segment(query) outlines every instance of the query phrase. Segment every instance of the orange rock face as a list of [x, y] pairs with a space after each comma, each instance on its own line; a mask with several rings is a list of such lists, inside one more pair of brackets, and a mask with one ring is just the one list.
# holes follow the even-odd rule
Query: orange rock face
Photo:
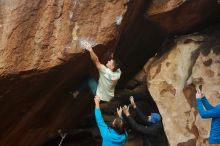
[[58, 65], [62, 63], [59, 59], [64, 51], [68, 53], [79, 53], [81, 50], [78, 45], [78, 40], [81, 38], [88, 38], [94, 41], [98, 44], [106, 44], [115, 38], [116, 30], [116, 16], [124, 16], [127, 6], [121, 1], [108, 1], [104, 2], [98, 1], [83, 1], [79, 0], [59, 1], [51, 0], [53, 1], [41, 1], [43, 0], [31, 1], [23, 0], [18, 2], [13, 0], [9, 1], [1, 1], [1, 25], [0, 30], [1, 34], [0, 39], [1, 37], [0, 47], [1, 45], [0, 74], [2, 75], [15, 74], [22, 71], [41, 70], [47, 69]]
[[212, 23], [219, 19], [220, 6], [217, 2], [216, 0], [202, 0], [204, 1], [196, 0], [192, 1], [184, 0], [155, 0], [151, 2], [150, 1], [149, 6], [146, 10], [145, 17], [150, 21], [156, 22], [159, 25], [168, 33], [178, 33], [190, 31], [192, 28], [197, 29]]
[[74, 86], [82, 80], [83, 75], [88, 74], [89, 69], [89, 58], [88, 54], [83, 54], [78, 42], [82, 38], [90, 39], [103, 47], [95, 47], [100, 56], [110, 48], [114, 41], [117, 30], [120, 24], [116, 25], [116, 20], [119, 16], [123, 17], [127, 10], [127, 4], [123, 1], [111, 0], [113, 1], [87, 0], [57, 0], [48, 0], [50, 1], [40, 0], [33, 1], [23, 0], [19, 1], [13, 0], [4, 0], [0, 2], [0, 84], [0, 104], [1, 110], [0, 115], [0, 119], [4, 119], [1, 124], [0, 145], [15, 145], [19, 146], [32, 145], [32, 146], [41, 144], [44, 140], [56, 133], [59, 128], [64, 129], [76, 126], [82, 116], [89, 108], [92, 102], [92, 98], [81, 99], [80, 101], [75, 101], [68, 94], [69, 91], [73, 90]]
[[[209, 0], [199, 1], [167, 0], [162, 2], [159, 0], [155, 0], [150, 3], [142, 0], [56, 0], [0, 0], [0, 116], [1, 122], [0, 145], [9, 146], [37, 146], [44, 142], [44, 140], [56, 134], [58, 129], [70, 129], [75, 127], [81, 122], [82, 116], [91, 112], [91, 106], [93, 101], [88, 92], [85, 92], [83, 98], [75, 100], [67, 93], [78, 87], [86, 75], [93, 73], [94, 67], [89, 58], [88, 53], [84, 53], [79, 43], [81, 39], [87, 39], [94, 42], [94, 50], [101, 59], [107, 51], [115, 51], [116, 56], [124, 63], [122, 69], [124, 72], [122, 77], [123, 81], [130, 79], [133, 75], [141, 69], [146, 62], [150, 58], [159, 50], [162, 43], [167, 34], [171, 34], [177, 32], [186, 32], [192, 28], [208, 24], [209, 17], [216, 21], [219, 15], [220, 17], [219, 6], [216, 1]], [[213, 70], [208, 70], [207, 76], [213, 76]], [[163, 83], [163, 87], [170, 87], [170, 84]], [[172, 93], [176, 92], [174, 86]]]

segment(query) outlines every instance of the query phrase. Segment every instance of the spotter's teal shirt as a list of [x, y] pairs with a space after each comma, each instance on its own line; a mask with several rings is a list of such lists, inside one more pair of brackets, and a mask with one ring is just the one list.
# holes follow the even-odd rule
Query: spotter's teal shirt
[[204, 118], [212, 118], [210, 134], [209, 139], [209, 143], [212, 144], [220, 144], [220, 104], [219, 104], [215, 106], [211, 105], [208, 101], [206, 97], [202, 97], [204, 98], [198, 98], [196, 99], [197, 105], [198, 110], [201, 117]]
[[95, 108], [95, 116], [98, 127], [100, 131], [101, 136], [103, 140], [102, 142], [102, 146], [124, 146], [125, 140], [126, 142], [127, 135], [126, 131], [125, 134], [119, 134], [113, 129], [107, 126], [103, 119], [102, 114], [101, 116], [101, 112], [99, 108]]

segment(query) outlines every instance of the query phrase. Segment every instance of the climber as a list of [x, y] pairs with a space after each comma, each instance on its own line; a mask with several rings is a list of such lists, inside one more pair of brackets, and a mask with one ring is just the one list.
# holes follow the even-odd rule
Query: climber
[[100, 99], [97, 95], [94, 99], [95, 105], [95, 114], [96, 122], [98, 126], [101, 136], [103, 140], [102, 141], [102, 146], [123, 146], [126, 140], [127, 136], [126, 127], [125, 129], [125, 124], [122, 118], [122, 110], [121, 108], [117, 109], [117, 111], [118, 117], [114, 119], [111, 125], [111, 127], [108, 127], [106, 123], [104, 122], [100, 109]]
[[[196, 98], [197, 108], [199, 113], [201, 117], [205, 119], [210, 118], [212, 119], [211, 126], [210, 134], [209, 139], [209, 144], [212, 146], [216, 146], [220, 144], [220, 104], [219, 104], [216, 106], [211, 105], [208, 101], [204, 94], [200, 91], [202, 90], [198, 90], [196, 94]], [[220, 95], [220, 92], [218, 92], [219, 93]]]
[[[157, 113], [151, 113], [151, 115], [149, 116], [144, 115], [138, 107], [137, 107], [133, 97], [131, 95], [130, 100], [130, 106], [126, 106], [126, 104], [123, 108], [123, 112], [125, 116], [125, 118], [124, 118], [128, 123], [128, 124], [131, 128], [133, 130], [143, 135], [143, 145], [146, 146], [157, 146], [159, 145], [158, 141], [159, 137], [161, 134], [163, 129], [162, 127], [161, 116]], [[142, 124], [137, 123], [131, 116], [129, 111], [129, 107], [133, 107], [134, 110], [136, 114], [141, 121], [140, 121]]]
[[99, 59], [93, 50], [90, 44], [88, 42], [85, 46], [87, 51], [89, 51], [91, 59], [95, 64], [99, 72], [99, 79], [97, 84], [97, 81], [95, 79], [91, 78], [86, 79], [81, 85], [80, 88], [72, 93], [72, 94], [75, 99], [87, 84], [88, 84], [90, 89], [95, 97], [95, 95], [99, 96], [101, 101], [107, 102], [111, 100], [114, 96], [115, 88], [119, 79], [120, 79], [121, 74], [121, 70], [120, 70], [118, 61], [117, 60], [112, 58], [107, 62], [106, 66], [100, 63]]

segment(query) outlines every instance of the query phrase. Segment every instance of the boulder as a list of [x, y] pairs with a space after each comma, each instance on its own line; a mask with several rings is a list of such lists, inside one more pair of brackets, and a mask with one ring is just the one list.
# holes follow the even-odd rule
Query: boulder
[[51, 0], [47, 1], [43, 0], [33, 0], [35, 1], [23, 0], [19, 1], [13, 0], [0, 0], [0, 85], [0, 105], [1, 109], [0, 114], [1, 124], [0, 145], [15, 145], [19, 146], [30, 145], [34, 146], [39, 145], [46, 139], [57, 132], [58, 129], [66, 129], [75, 127], [79, 123], [82, 116], [90, 112], [90, 107], [92, 103], [92, 98], [89, 98], [90, 94], [84, 94], [86, 98], [75, 100], [67, 93], [75, 88], [82, 80], [84, 75], [88, 74], [90, 68], [94, 68], [90, 62], [88, 53], [83, 53], [82, 49], [79, 44], [80, 40], [85, 39], [94, 42], [94, 49], [101, 58], [107, 50], [112, 50], [115, 41], [116, 35], [120, 27], [119, 18], [123, 18], [128, 8], [126, 1], [110, 0], [106, 1], [94, 0], [66, 0]]
[[150, 2], [149, 2], [148, 6], [145, 11], [145, 16], [147, 20], [154, 22], [162, 27], [166, 33], [174, 34], [179, 33], [185, 33], [193, 30], [193, 31], [201, 29], [203, 27], [213, 23], [220, 19], [219, 14], [220, 10], [220, 6], [217, 0], [196, 0], [192, 1], [186, 0], [154, 0]]
[[199, 88], [199, 84], [203, 86], [203, 91], [212, 104], [214, 105], [220, 102], [220, 95], [218, 92], [220, 89], [219, 85], [220, 81], [220, 42], [219, 36], [220, 36], [219, 26], [218, 26], [207, 29], [201, 33], [186, 35], [178, 37], [173, 40], [170, 40], [171, 47], [167, 48], [166, 53], [162, 54], [159, 54], [150, 60], [144, 67], [147, 74], [147, 82], [149, 91], [154, 99], [163, 118], [164, 128], [169, 142], [171, 146], [195, 146], [193, 145], [202, 146], [206, 146], [210, 127], [210, 120], [203, 120], [198, 114], [195, 102], [195, 91]]

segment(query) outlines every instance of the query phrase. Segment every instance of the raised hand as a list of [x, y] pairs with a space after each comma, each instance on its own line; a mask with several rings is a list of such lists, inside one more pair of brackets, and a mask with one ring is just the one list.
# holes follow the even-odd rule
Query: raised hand
[[84, 40], [82, 43], [86, 50], [91, 51], [92, 50], [92, 46], [89, 42]]
[[134, 109], [135, 107], [136, 109], [136, 104], [135, 104], [133, 96], [130, 96], [129, 101], [130, 99], [130, 102]]
[[200, 89], [198, 89], [196, 94], [196, 98], [200, 98], [204, 97], [203, 91], [202, 93]]
[[131, 115], [130, 114], [129, 111], [129, 107], [125, 105], [122, 109], [123, 113], [127, 116]]
[[120, 107], [118, 108], [117, 109], [117, 113], [120, 118], [122, 118], [122, 108]]
[[98, 109], [100, 106], [100, 98], [97, 96], [96, 95], [94, 99], [95, 105]]

